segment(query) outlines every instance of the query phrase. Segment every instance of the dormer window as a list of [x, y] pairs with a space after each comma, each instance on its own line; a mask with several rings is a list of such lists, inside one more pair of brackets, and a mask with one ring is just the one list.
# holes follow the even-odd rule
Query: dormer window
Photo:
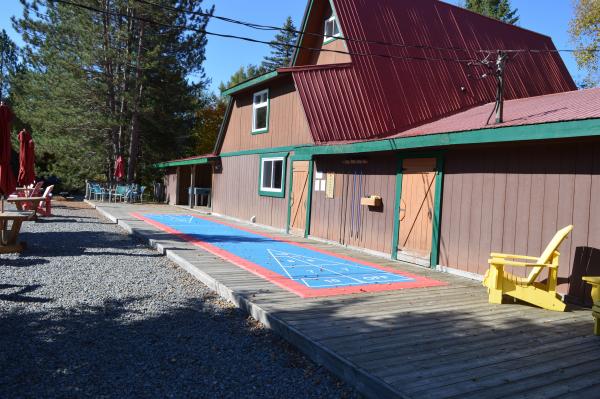
[[253, 134], [260, 133], [264, 133], [268, 131], [269, 107], [269, 90], [267, 89], [262, 91], [258, 92], [253, 95], [253, 109], [252, 132]]
[[340, 33], [338, 25], [336, 16], [332, 15], [331, 17], [325, 20], [324, 25], [324, 43], [327, 43], [340, 37]]

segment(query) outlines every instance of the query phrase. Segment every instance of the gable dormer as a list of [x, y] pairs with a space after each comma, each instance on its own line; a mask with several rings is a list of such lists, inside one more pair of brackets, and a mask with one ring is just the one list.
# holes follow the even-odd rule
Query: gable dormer
[[[294, 66], [319, 65], [346, 63], [351, 62], [351, 56], [347, 54], [348, 50], [347, 44], [343, 39], [343, 29], [333, 4], [331, 0], [310, 0], [304, 19], [302, 32], [306, 32], [299, 38], [299, 46], [318, 50], [299, 49], [294, 60]], [[317, 51], [319, 50], [332, 50], [330, 51]]]
[[[327, 43], [327, 38], [306, 34], [300, 40], [302, 48], [296, 52], [295, 63], [285, 71], [291, 72], [303, 105], [313, 138], [316, 143], [383, 138], [472, 107], [494, 101], [497, 87], [494, 78], [478, 79], [487, 69], [473, 66], [473, 61], [480, 61], [488, 49], [529, 49], [540, 50], [511, 58], [505, 71], [505, 99], [514, 99], [574, 90], [576, 86], [549, 37], [495, 20], [438, 0], [311, 0], [303, 24], [307, 32], [324, 32], [326, 18], [335, 14], [340, 35], [350, 40], [338, 39]], [[340, 64], [327, 61], [328, 65], [314, 65], [325, 63], [322, 57], [331, 57], [331, 53], [313, 54], [318, 52], [305, 47], [331, 46], [337, 43], [343, 44], [352, 55], [352, 62]], [[340, 54], [349, 61], [350, 54]]]

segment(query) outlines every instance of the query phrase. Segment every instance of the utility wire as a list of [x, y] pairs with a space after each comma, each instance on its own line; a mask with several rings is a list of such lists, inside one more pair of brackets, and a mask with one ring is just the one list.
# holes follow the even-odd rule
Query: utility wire
[[[266, 25], [234, 19], [232, 18], [215, 15], [209, 13], [198, 11], [192, 11], [182, 8], [165, 5], [160, 4], [144, 0], [133, 0], [139, 3], [154, 7], [176, 12], [195, 15], [220, 20], [229, 23], [245, 26], [257, 30], [272, 31], [276, 31], [294, 33], [302, 36], [305, 35], [317, 37], [323, 39], [332, 38], [324, 34], [312, 32], [302, 31], [294, 29], [287, 29], [270, 25]], [[463, 48], [455, 47], [442, 47], [425, 45], [407, 44], [373, 40], [357, 39], [341, 36], [334, 38], [344, 41], [379, 45], [405, 48], [428, 49], [443, 51], [470, 51]]]
[[366, 57], [375, 57], [408, 61], [447, 61], [461, 63], [471, 63], [477, 61], [473, 59], [465, 59], [438, 57], [398, 56], [388, 54], [376, 53], [351, 52], [347, 51], [329, 49], [317, 48], [261, 40], [249, 37], [220, 33], [194, 28], [184, 25], [173, 25], [157, 21], [144, 17], [132, 15], [126, 15], [121, 13], [103, 10], [82, 4], [64, 0], [47, 0], [47, 1], [76, 7], [102, 14], [126, 18], [132, 18], [143, 22], [174, 29], [182, 29], [217, 37], [227, 38], [262, 44], [286, 46], [291, 48], [307, 50], [317, 52], [324, 52]]
[[[229, 23], [245, 26], [253, 29], [294, 33], [300, 35], [307, 35], [325, 39], [331, 37], [321, 33], [309, 32], [293, 29], [287, 29], [280, 27], [255, 23], [211, 14], [204, 12], [187, 10], [183, 8], [164, 5], [145, 0], [133, 0], [136, 2], [150, 6], [176, 12], [195, 15], [220, 20]], [[335, 38], [343, 41], [406, 48], [427, 49], [442, 51], [463, 51], [467, 52], [472, 51], [485, 53], [498, 51], [498, 49], [469, 49], [458, 47], [446, 47], [423, 45], [400, 43], [374, 40], [358, 39], [340, 36]], [[540, 53], [548, 52], [552, 53], [567, 52], [578, 52], [583, 51], [600, 52], [600, 49], [594, 48], [592, 49], [501, 49], [500, 51], [507, 53], [525, 52]]]

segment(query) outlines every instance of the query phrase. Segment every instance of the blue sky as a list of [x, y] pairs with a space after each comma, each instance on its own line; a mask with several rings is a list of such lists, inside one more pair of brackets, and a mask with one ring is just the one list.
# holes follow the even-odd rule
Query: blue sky
[[[518, 8], [521, 17], [520, 26], [551, 36], [557, 48], [572, 48], [568, 33], [569, 22], [573, 13], [571, 0], [513, 0], [512, 4]], [[206, 7], [216, 3], [216, 14], [257, 23], [280, 26], [288, 16], [292, 16], [296, 25], [300, 24], [307, 0], [205, 0]], [[212, 87], [215, 91], [221, 81], [225, 81], [242, 65], [260, 62], [269, 51], [269, 46], [210, 36], [207, 50], [206, 73], [212, 80]], [[214, 20], [209, 25], [209, 31], [246, 36], [267, 40], [271, 40], [275, 32], [255, 30]], [[21, 40], [11, 26], [10, 19], [11, 15], [21, 15], [21, 6], [18, 0], [0, 0], [2, 7], [0, 15], [0, 29], [5, 29], [17, 43], [21, 45]], [[571, 54], [562, 52], [561, 54], [576, 82], [585, 75], [579, 71]], [[447, 2], [457, 4], [462, 0], [448, 0]]]

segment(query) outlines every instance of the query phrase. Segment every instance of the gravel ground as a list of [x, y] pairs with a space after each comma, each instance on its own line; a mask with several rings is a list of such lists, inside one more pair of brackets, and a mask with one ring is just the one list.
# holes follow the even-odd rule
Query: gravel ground
[[315, 398], [356, 398], [358, 394], [250, 318], [217, 296], [164, 257], [147, 248], [81, 202], [53, 208], [56, 216], [25, 225], [21, 237], [30, 245], [23, 255], [0, 255], [0, 398], [98, 397]]

